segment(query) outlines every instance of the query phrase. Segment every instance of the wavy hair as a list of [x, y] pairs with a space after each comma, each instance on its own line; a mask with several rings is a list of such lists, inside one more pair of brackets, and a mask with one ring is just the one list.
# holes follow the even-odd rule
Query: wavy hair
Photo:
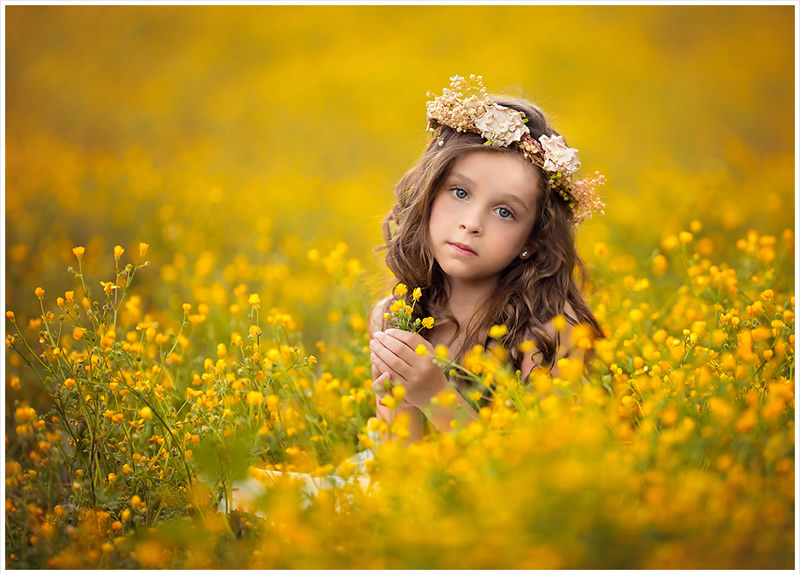
[[[599, 323], [583, 299], [581, 288], [589, 274], [575, 249], [573, 215], [564, 200], [550, 188], [549, 180], [536, 165], [542, 195], [537, 207], [537, 215], [529, 236], [533, 254], [527, 259], [517, 258], [504, 269], [488, 304], [464, 326], [446, 309], [445, 275], [430, 250], [428, 228], [433, 200], [458, 157], [465, 153], [478, 150], [500, 153], [522, 153], [514, 148], [494, 148], [485, 145], [485, 140], [478, 134], [457, 132], [447, 126], [442, 126], [438, 135], [429, 144], [418, 163], [407, 172], [395, 188], [396, 202], [381, 224], [385, 244], [375, 248], [375, 252], [386, 250], [385, 263], [400, 283], [423, 289], [424, 297], [417, 303], [414, 314], [418, 317], [433, 316], [440, 322], [453, 321], [456, 327], [454, 338], [465, 328], [465, 340], [452, 358], [461, 363], [465, 354], [476, 345], [489, 346], [488, 330], [493, 324], [505, 324], [508, 330], [502, 342], [514, 367], [519, 370], [522, 360], [519, 347], [522, 342], [532, 339], [540, 356], [536, 363], [552, 365], [560, 341], [550, 336], [545, 327], [556, 315], [565, 314], [565, 304], [570, 303], [577, 317], [566, 316], [570, 324], [583, 323], [590, 326], [598, 339], [603, 336]], [[528, 120], [526, 125], [536, 141], [542, 135], [558, 135], [539, 108], [524, 100], [493, 96], [496, 103], [522, 112]], [[572, 272], [576, 267], [580, 270], [581, 285]]]

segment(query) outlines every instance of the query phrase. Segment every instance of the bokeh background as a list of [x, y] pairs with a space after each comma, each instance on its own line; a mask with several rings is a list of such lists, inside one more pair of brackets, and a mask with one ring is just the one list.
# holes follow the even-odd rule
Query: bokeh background
[[490, 92], [528, 96], [544, 108], [571, 146], [579, 149], [585, 170], [606, 173], [607, 217], [586, 222], [579, 234], [581, 253], [590, 261], [595, 242], [608, 241], [621, 266], [649, 256], [663, 236], [684, 229], [693, 218], [703, 221], [709, 249], [724, 259], [747, 229], [777, 234], [794, 224], [794, 23], [792, 6], [113, 6], [7, 6], [6, 11], [6, 306], [39, 314], [32, 292], [39, 283], [61, 292], [73, 283], [65, 268], [74, 261], [71, 246], [86, 245], [85, 268], [105, 280], [115, 243], [135, 251], [139, 241], [148, 242], [155, 273], [144, 273], [140, 285], [148, 301], [165, 308], [211, 299], [239, 281], [284, 282], [271, 303], [296, 311], [303, 327], [316, 338], [324, 327], [325, 284], [305, 267], [309, 248], [327, 253], [340, 241], [350, 246], [347, 253], [378, 273], [371, 249], [380, 243], [380, 221], [391, 205], [394, 185], [419, 156], [427, 140], [424, 132], [426, 91], [442, 92], [452, 74], [481, 74]]
[[[23, 568], [327, 568], [788, 568], [795, 560], [794, 506], [795, 6], [727, 6], [5, 6], [5, 310], [14, 313], [5, 320], [6, 565]], [[334, 518], [329, 497], [302, 513], [289, 498], [270, 498], [271, 526], [203, 506], [228, 497], [235, 472], [207, 459], [237, 459], [235, 466], [350, 476], [349, 455], [370, 445], [375, 401], [369, 370], [366, 318], [372, 302], [386, 294], [392, 281], [374, 250], [397, 183], [427, 144], [425, 102], [455, 75], [480, 74], [490, 92], [531, 98], [580, 154], [584, 171], [605, 173], [606, 216], [581, 225], [577, 245], [591, 273], [586, 298], [606, 331], [587, 380], [579, 363], [561, 379], [537, 374], [530, 385], [507, 384], [516, 402], [497, 400], [481, 412], [482, 422], [402, 449], [390, 442], [378, 455], [375, 476], [392, 487]], [[115, 245], [120, 267], [140, 261], [140, 242], [150, 246], [125, 301], [103, 295], [100, 282], [115, 280]], [[71, 305], [56, 299], [72, 289], [85, 314], [90, 300], [113, 306], [113, 318], [94, 315], [73, 329]], [[132, 353], [138, 366], [116, 371], [63, 370], [86, 360], [108, 366]], [[208, 496], [182, 485], [190, 466], [209, 481]], [[75, 246], [85, 247], [82, 263], [88, 294], [73, 275]], [[178, 527], [196, 502], [204, 530]], [[36, 374], [23, 361], [41, 357]], [[430, 524], [444, 537], [431, 545]]]

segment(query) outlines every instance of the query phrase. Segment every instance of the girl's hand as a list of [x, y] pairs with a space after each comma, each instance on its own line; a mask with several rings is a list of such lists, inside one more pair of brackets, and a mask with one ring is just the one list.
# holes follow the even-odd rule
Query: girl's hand
[[[383, 375], [388, 374], [392, 380], [400, 383], [407, 390], [404, 399], [419, 409], [426, 408], [434, 396], [448, 387], [448, 382], [442, 370], [433, 363], [434, 347], [418, 334], [396, 329], [389, 329], [385, 332], [377, 331], [370, 343], [372, 364]], [[421, 356], [415, 350], [422, 344], [427, 354]]]
[[[376, 416], [380, 419], [390, 422], [394, 419], [394, 414], [391, 409], [383, 404], [384, 397], [391, 396], [390, 390], [387, 390], [387, 385], [391, 390], [391, 385], [385, 384], [390, 381], [391, 372], [382, 372], [378, 367], [374, 358], [372, 364], [372, 380], [373, 378], [372, 389], [376, 395]], [[419, 410], [403, 398], [397, 402], [397, 412], [407, 412], [411, 413]]]
[[390, 372], [382, 372], [377, 366], [374, 360], [372, 362], [372, 389], [376, 394], [378, 401], [382, 400], [388, 393], [385, 382], [390, 380]]
[[[390, 425], [394, 422], [396, 416], [401, 413], [405, 413], [410, 417], [408, 430], [409, 432], [408, 440], [406, 443], [420, 439], [423, 435], [423, 420], [422, 413], [413, 405], [404, 399], [401, 399], [396, 402], [396, 408], [390, 408], [382, 403], [385, 396], [391, 396], [390, 392], [386, 387], [391, 385], [384, 384], [390, 381], [390, 372], [381, 372], [378, 368], [375, 361], [373, 359], [372, 369], [373, 383], [372, 388], [376, 395], [376, 417]], [[391, 432], [390, 432], [382, 438], [389, 439], [393, 438]]]

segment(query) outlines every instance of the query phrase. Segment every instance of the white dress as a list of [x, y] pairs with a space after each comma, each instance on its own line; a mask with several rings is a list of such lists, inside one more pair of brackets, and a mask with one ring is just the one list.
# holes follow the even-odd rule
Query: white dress
[[[301, 483], [300, 492], [302, 497], [301, 508], [306, 508], [317, 495], [320, 490], [330, 490], [334, 488], [340, 488], [346, 484], [357, 482], [366, 491], [369, 487], [377, 491], [377, 482], [372, 480], [367, 475], [365, 461], [376, 458], [373, 449], [367, 449], [347, 459], [355, 465], [355, 470], [347, 479], [343, 479], [335, 472], [325, 476], [319, 477], [306, 473], [283, 472], [257, 469], [250, 469], [251, 475], [247, 480], [235, 482], [232, 486], [232, 507], [228, 508], [225, 500], [220, 501], [218, 505], [218, 512], [238, 509], [263, 518], [267, 518], [264, 514], [256, 509], [255, 502], [269, 487], [273, 486], [280, 480], [290, 479]], [[375, 431], [369, 431], [368, 436], [374, 442], [379, 441], [379, 433]], [[348, 494], [347, 499], [352, 502], [352, 496]]]

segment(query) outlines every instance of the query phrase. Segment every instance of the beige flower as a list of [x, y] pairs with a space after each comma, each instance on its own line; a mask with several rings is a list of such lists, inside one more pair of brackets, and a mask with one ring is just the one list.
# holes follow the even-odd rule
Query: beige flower
[[529, 131], [523, 122], [521, 113], [498, 104], [494, 104], [487, 107], [486, 112], [480, 117], [475, 120], [476, 127], [481, 130], [481, 135], [495, 147], [506, 147], [520, 140]]
[[567, 147], [562, 136], [557, 136], [551, 137], [544, 135], [538, 139], [544, 149], [545, 157], [544, 170], [551, 172], [557, 172], [567, 176], [577, 172], [581, 164], [577, 156], [577, 149]]

